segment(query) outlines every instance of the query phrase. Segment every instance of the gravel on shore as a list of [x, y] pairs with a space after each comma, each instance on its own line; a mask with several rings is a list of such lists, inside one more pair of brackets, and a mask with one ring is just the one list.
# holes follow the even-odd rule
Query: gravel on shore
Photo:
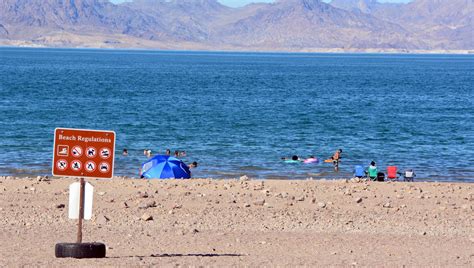
[[204, 179], [182, 180], [141, 180], [118, 177], [111, 180], [87, 179], [94, 187], [93, 220], [84, 222], [84, 242], [104, 242], [107, 246], [107, 258], [91, 260], [59, 259], [54, 258], [54, 245], [60, 242], [74, 242], [76, 235], [76, 221], [68, 219], [68, 186], [76, 179], [38, 177], [28, 178], [0, 177], [0, 266], [12, 267], [28, 265], [41, 266], [238, 266], [311, 266], [322, 265], [345, 266], [473, 266], [474, 256], [474, 197], [473, 184], [417, 182], [369, 182], [358, 180], [251, 180], [247, 178], [220, 180]]

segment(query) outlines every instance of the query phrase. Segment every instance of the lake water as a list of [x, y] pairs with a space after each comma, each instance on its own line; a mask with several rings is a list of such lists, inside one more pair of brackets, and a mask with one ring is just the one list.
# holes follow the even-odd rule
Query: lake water
[[[198, 161], [200, 165], [192, 174], [196, 177], [231, 178], [246, 175], [253, 178], [349, 178], [355, 164], [368, 165], [373, 159], [383, 171], [387, 165], [395, 165], [402, 169], [413, 168], [421, 180], [474, 181], [474, 55], [412, 55], [232, 53], [46, 49], [0, 48], [0, 175], [23, 175], [51, 174], [51, 166], [54, 128], [61, 127], [115, 130], [117, 135], [116, 175], [137, 176], [139, 166], [145, 159], [142, 149], [147, 148], [158, 154], [166, 149], [187, 151], [185, 162]], [[331, 164], [285, 164], [279, 158], [296, 154], [305, 157], [311, 154], [327, 159], [338, 148], [343, 148], [343, 159], [339, 172], [334, 171]], [[125, 158], [119, 154], [126, 147], [131, 155]]]

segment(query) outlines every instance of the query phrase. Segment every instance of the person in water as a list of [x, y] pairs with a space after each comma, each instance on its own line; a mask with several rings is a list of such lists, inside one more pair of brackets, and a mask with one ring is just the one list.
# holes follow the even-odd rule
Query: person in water
[[179, 151], [177, 150], [175, 150], [174, 155], [177, 159], [180, 155]]
[[287, 163], [294, 163], [301, 162], [305, 161], [296, 155], [293, 155], [291, 158], [283, 157], [280, 159], [286, 162]]
[[192, 172], [191, 170], [195, 168], [197, 168], [198, 164], [195, 160], [194, 162], [193, 162], [190, 164], [188, 166], [190, 173], [191, 178], [192, 176]]
[[301, 161], [301, 160], [297, 155], [293, 155], [291, 158], [283, 157], [282, 156], [281, 160], [286, 161]]
[[127, 149], [123, 149], [122, 155], [124, 156], [128, 156], [128, 150]]
[[313, 155], [310, 156], [306, 159], [303, 161], [306, 163], [314, 163], [319, 161], [318, 158], [317, 158]]
[[144, 155], [148, 158], [150, 158], [152, 155], [152, 151], [148, 149], [145, 149], [144, 151]]
[[369, 166], [367, 172], [370, 179], [370, 180], [375, 181], [377, 179], [377, 175], [378, 171], [376, 165], [377, 164], [373, 161], [372, 161]]
[[333, 164], [336, 171], [338, 170], [341, 157], [342, 151], [342, 149], [338, 149], [333, 155], [331, 158], [333, 160]]
[[171, 154], [171, 150], [170, 149], [166, 149], [165, 154], [166, 155], [170, 156]]

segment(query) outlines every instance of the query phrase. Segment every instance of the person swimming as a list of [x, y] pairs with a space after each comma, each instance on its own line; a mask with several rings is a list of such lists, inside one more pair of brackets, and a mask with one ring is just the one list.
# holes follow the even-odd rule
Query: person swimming
[[303, 161], [296, 155], [293, 155], [291, 158], [283, 157], [280, 159], [287, 163], [295, 163]]
[[318, 163], [319, 161], [319, 159], [313, 155], [310, 156], [302, 162], [307, 163]]
[[199, 164], [195, 161], [191, 163], [191, 165], [190, 163], [188, 167], [191, 169], [196, 168], [198, 165]]
[[[186, 157], [187, 155], [186, 156], [186, 151], [182, 151], [176, 150], [174, 152], [174, 157], [178, 158], [181, 157]], [[168, 153], [169, 148], [166, 153], [167, 155]]]
[[128, 156], [128, 150], [127, 149], [123, 149], [122, 155], [124, 156]]
[[150, 158], [152, 155], [152, 151], [149, 149], [145, 149], [144, 151], [144, 155], [148, 158]]
[[194, 169], [198, 167], [198, 162], [195, 161], [190, 164], [188, 166], [190, 174], [191, 178], [192, 176], [192, 169]]

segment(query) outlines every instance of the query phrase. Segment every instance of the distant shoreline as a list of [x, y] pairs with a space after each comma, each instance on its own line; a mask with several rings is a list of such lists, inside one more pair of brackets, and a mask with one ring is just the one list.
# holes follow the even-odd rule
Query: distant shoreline
[[395, 49], [383, 49], [379, 48], [363, 49], [352, 49], [330, 48], [311, 48], [295, 50], [287, 49], [270, 49], [266, 48], [244, 49], [235, 47], [233, 48], [216, 48], [196, 47], [196, 48], [185, 46], [187, 47], [169, 47], [165, 48], [161, 47], [123, 47], [101, 46], [55, 46], [32, 44], [20, 44], [22, 45], [9, 44], [0, 40], [0, 48], [29, 48], [52, 49], [74, 49], [107, 50], [111, 50], [124, 51], [128, 50], [135, 51], [179, 51], [206, 52], [239, 53], [280, 53], [297, 54], [312, 53], [341, 54], [390, 54], [435, 55], [474, 55], [474, 50], [461, 50], [441, 49], [427, 50], [429, 49], [417, 50]]

